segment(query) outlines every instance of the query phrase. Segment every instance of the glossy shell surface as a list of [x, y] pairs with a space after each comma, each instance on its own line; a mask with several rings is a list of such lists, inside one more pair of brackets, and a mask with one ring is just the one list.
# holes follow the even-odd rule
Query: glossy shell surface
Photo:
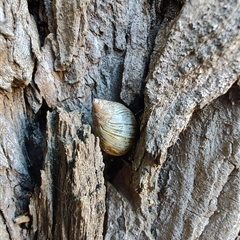
[[133, 144], [136, 134], [136, 121], [134, 116], [132, 112], [126, 107], [122, 104], [115, 102], [99, 99], [93, 99], [93, 113], [94, 131], [96, 135], [100, 138], [100, 145], [103, 150], [110, 155], [119, 156], [123, 155], [129, 151]]

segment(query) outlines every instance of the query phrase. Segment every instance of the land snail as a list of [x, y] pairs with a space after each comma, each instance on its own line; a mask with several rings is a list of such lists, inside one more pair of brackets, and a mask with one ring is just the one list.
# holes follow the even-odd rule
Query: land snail
[[93, 99], [93, 116], [94, 130], [95, 134], [99, 137], [100, 141], [100, 148], [108, 154], [114, 156], [121, 156], [127, 153], [133, 145], [136, 134], [137, 127], [135, 118], [132, 112], [126, 107], [122, 104], [115, 102], [99, 99]]

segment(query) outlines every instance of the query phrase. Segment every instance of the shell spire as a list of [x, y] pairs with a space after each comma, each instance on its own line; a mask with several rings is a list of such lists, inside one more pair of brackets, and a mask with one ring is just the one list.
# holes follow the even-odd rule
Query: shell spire
[[95, 133], [100, 139], [100, 145], [103, 150], [107, 153], [114, 156], [119, 156], [123, 155], [129, 151], [133, 144], [136, 134], [136, 121], [134, 116], [132, 112], [126, 107], [122, 104], [115, 102], [99, 99], [93, 99], [93, 115], [94, 129]]

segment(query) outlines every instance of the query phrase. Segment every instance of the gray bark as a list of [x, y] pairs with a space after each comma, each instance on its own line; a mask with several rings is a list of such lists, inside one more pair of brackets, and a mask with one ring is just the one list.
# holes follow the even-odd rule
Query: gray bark
[[105, 188], [103, 174], [104, 165], [102, 160], [102, 156], [98, 141], [91, 132], [90, 126], [81, 124], [81, 115], [77, 110], [70, 113], [58, 108], [57, 110], [47, 115], [47, 134], [46, 138], [47, 142], [46, 151], [44, 158], [43, 170], [41, 170], [41, 185], [34, 195], [30, 207], [30, 211], [33, 215], [33, 223], [37, 233], [36, 234], [37, 239], [53, 238], [62, 239], [79, 239], [83, 238], [90, 239], [101, 239], [102, 237], [105, 209]]
[[[0, 239], [225, 239], [240, 239], [240, 70], [240, 1], [235, 1], [146, 1], [78, 0], [66, 1], [62, 0], [44, 1], [27, 0], [18, 1], [0, 0], [0, 7], [0, 181]], [[123, 157], [111, 157], [101, 152], [99, 141], [92, 132], [92, 101], [94, 97], [121, 102], [133, 111], [139, 124], [139, 135], [132, 150]]]

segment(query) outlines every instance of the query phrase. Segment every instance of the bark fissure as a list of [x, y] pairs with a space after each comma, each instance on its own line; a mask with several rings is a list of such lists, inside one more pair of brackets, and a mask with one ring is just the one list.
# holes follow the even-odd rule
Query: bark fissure
[[[50, 0], [43, 1], [27, 0], [16, 1], [0, 0], [0, 130], [0, 234], [3, 239], [207, 239], [235, 239], [239, 236], [240, 216], [239, 200], [240, 134], [239, 92], [240, 60], [239, 40], [240, 6], [239, 1], [220, 1], [137, 0], [105, 1], [95, 0], [78, 1]], [[112, 157], [102, 153], [99, 147], [99, 139], [92, 134], [92, 98], [100, 98], [124, 103], [135, 113], [140, 129], [134, 145], [130, 152], [121, 157]]]

